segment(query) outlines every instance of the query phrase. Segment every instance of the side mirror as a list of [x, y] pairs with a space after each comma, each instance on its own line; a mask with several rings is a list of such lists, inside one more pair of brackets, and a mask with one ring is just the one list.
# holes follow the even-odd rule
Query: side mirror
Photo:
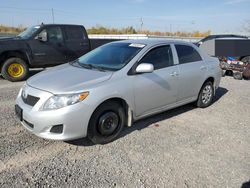
[[36, 39], [42, 42], [46, 42], [48, 40], [47, 37], [47, 32], [43, 32], [39, 33], [37, 37], [34, 39]]
[[154, 66], [152, 64], [148, 63], [141, 63], [143, 64], [139, 64], [136, 69], [136, 73], [152, 73], [154, 70]]

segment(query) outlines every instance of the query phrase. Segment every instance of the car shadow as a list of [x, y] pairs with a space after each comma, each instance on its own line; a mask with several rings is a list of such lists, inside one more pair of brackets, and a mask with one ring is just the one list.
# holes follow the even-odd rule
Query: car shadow
[[213, 103], [215, 103], [225, 95], [228, 91], [228, 89], [221, 87], [220, 87], [216, 90], [216, 94], [215, 94]]
[[[143, 129], [148, 127], [148, 126], [152, 125], [155, 127], [159, 127], [159, 123], [158, 125], [157, 122], [169, 119], [170, 118], [176, 116], [181, 115], [181, 114], [194, 109], [197, 108], [193, 103], [192, 103], [172, 109], [155, 115], [150, 116], [141, 120], [134, 122], [132, 126], [130, 127], [125, 127], [117, 139], [119, 139], [135, 131], [139, 131]], [[66, 141], [66, 143], [77, 146], [93, 146], [94, 144], [86, 138], [81, 138], [83, 139], [79, 139], [71, 141]], [[215, 103], [225, 95], [228, 91], [226, 88], [220, 87], [219, 87], [216, 92], [216, 94], [214, 99], [214, 103]]]

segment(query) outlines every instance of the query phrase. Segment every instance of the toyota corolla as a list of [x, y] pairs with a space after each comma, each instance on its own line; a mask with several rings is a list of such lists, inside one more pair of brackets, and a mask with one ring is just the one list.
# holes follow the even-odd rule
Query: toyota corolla
[[98, 48], [74, 61], [67, 64], [61, 65], [40, 73], [28, 79], [20, 91], [17, 97], [15, 108], [16, 113], [23, 126], [29, 131], [42, 138], [58, 140], [70, 140], [87, 137], [94, 143], [99, 144], [107, 143], [113, 141], [119, 134], [122, 130], [124, 126], [131, 126], [133, 122], [142, 118], [182, 105], [193, 102], [199, 107], [204, 108], [212, 104], [213, 99], [215, 92], [219, 85], [221, 77], [221, 72], [218, 59], [210, 57], [202, 52], [194, 45], [190, 43], [180, 41], [160, 40], [130, 40], [111, 43]]

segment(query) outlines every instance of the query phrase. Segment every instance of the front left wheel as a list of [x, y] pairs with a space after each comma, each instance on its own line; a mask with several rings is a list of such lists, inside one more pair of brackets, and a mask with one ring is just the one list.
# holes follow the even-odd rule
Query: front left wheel
[[89, 122], [88, 129], [88, 137], [93, 143], [98, 144], [105, 144], [110, 142], [114, 140], [119, 135], [123, 128], [125, 123], [125, 113], [123, 108], [119, 103], [111, 101], [107, 101], [109, 102], [105, 102], [98, 107], [93, 114]]
[[28, 66], [25, 61], [19, 58], [8, 58], [3, 64], [1, 71], [2, 76], [7, 80], [14, 82], [18, 81], [22, 81], [23, 80], [28, 76], [28, 72], [29, 72]]

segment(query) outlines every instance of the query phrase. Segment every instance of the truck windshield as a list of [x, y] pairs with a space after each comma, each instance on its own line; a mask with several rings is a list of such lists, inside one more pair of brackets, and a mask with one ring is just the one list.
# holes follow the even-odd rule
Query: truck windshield
[[90, 52], [79, 58], [78, 62], [82, 67], [89, 68], [95, 68], [105, 70], [115, 71], [119, 70], [125, 66], [133, 57], [138, 54], [141, 49], [146, 46], [143, 44], [138, 44], [124, 43], [120, 42], [122, 43], [113, 43], [102, 46]]
[[27, 39], [31, 37], [40, 27], [41, 26], [32, 26], [34, 27], [30, 27], [28, 28], [24, 31], [17, 36], [24, 39]]

